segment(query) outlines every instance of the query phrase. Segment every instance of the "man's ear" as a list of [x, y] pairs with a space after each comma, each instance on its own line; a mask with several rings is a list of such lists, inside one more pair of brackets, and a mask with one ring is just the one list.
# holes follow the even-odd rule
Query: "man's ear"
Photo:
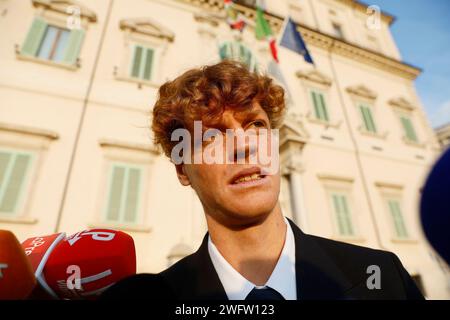
[[183, 186], [187, 186], [191, 184], [188, 176], [186, 173], [185, 165], [183, 163], [181, 164], [175, 164], [175, 165], [177, 176], [180, 182]]

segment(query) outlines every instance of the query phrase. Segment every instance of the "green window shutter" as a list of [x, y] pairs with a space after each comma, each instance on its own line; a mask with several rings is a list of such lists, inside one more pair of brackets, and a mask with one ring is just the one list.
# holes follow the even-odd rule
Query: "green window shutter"
[[146, 51], [146, 55], [144, 67], [144, 71], [143, 78], [147, 80], [151, 80], [151, 75], [153, 63], [154, 51], [153, 49], [147, 48]]
[[31, 162], [31, 155], [28, 154], [18, 153], [8, 156], [7, 158], [3, 152], [0, 162], [0, 166], [6, 168], [3, 174], [1, 174], [3, 177], [1, 183], [0, 211], [12, 213], [16, 211], [17, 205], [24, 188], [26, 175]]
[[81, 29], [73, 29], [70, 33], [66, 49], [65, 50], [63, 57], [63, 62], [70, 65], [75, 65], [79, 54], [84, 37], [85, 33], [85, 30]]
[[143, 48], [140, 46], [135, 46], [132, 64], [132, 69], [131, 73], [132, 77], [139, 78], [140, 73], [141, 61], [143, 53]]
[[327, 109], [324, 96], [321, 92], [311, 91], [311, 95], [314, 107], [315, 117], [320, 120], [328, 122], [329, 118]]
[[227, 43], [226, 43], [221, 46], [220, 45], [219, 51], [219, 55], [221, 60], [223, 60], [227, 58]]
[[47, 27], [46, 21], [39, 17], [36, 17], [33, 21], [26, 38], [22, 46], [21, 54], [26, 55], [35, 56], [37, 53], [40, 46]]
[[361, 113], [364, 123], [365, 129], [370, 132], [376, 133], [376, 127], [373, 118], [372, 114], [371, 109], [370, 107], [364, 105], [360, 105], [360, 109]]
[[395, 200], [389, 200], [388, 203], [390, 211], [393, 221], [396, 233], [396, 235], [400, 238], [408, 238], [408, 234], [404, 221], [402, 213], [400, 207], [399, 202]]
[[125, 173], [125, 168], [118, 166], [113, 166], [111, 179], [110, 180], [110, 189], [108, 202], [107, 215], [107, 221], [120, 221], [120, 215], [122, 200], [123, 189], [124, 185]]
[[406, 138], [409, 140], [417, 142], [418, 141], [416, 133], [412, 124], [411, 119], [402, 116], [401, 119], [402, 124], [406, 135]]
[[127, 166], [127, 165], [116, 164], [112, 167], [110, 182], [110, 189], [107, 210], [106, 218], [108, 221], [117, 222], [136, 223], [138, 216], [139, 201], [141, 185], [141, 169]]
[[338, 229], [340, 234], [344, 234], [345, 230], [345, 223], [343, 219], [339, 196], [335, 194], [332, 195], [332, 196], [335, 214], [338, 225]]
[[326, 104], [325, 103], [324, 95], [321, 92], [319, 95], [320, 101], [321, 111], [322, 109], [323, 120], [328, 121], [329, 121], [329, 118]]
[[6, 184], [6, 174], [11, 157], [12, 156], [11, 153], [7, 152], [0, 151], [0, 195], [2, 190]]
[[128, 170], [127, 193], [125, 205], [124, 220], [127, 222], [135, 223], [137, 219], [138, 202], [139, 200], [140, 185], [141, 171], [135, 168], [129, 168]]
[[342, 235], [354, 235], [354, 232], [349, 209], [347, 202], [346, 195], [334, 194], [333, 193], [332, 197], [335, 214], [338, 226], [339, 233]]
[[347, 203], [347, 198], [343, 195], [341, 195], [341, 202], [343, 210], [344, 218], [346, 229], [346, 234], [349, 235], [354, 235], [353, 225], [351, 219], [350, 211], [348, 206]]
[[318, 100], [317, 93], [313, 91], [312, 90], [311, 95], [313, 102], [314, 107], [315, 115], [317, 119], [321, 119], [321, 115], [319, 103], [319, 98]]

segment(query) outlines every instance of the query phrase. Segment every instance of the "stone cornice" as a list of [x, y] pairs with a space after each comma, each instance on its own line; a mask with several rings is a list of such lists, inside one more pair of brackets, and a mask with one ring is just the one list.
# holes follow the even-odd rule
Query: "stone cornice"
[[[421, 73], [421, 69], [374, 51], [364, 48], [360, 46], [329, 35], [301, 24], [296, 25], [307, 44], [318, 47], [362, 63], [367, 64], [410, 80], [414, 80]], [[215, 0], [176, 0], [178, 1], [191, 4], [200, 7], [204, 10], [210, 10], [213, 12], [217, 12], [223, 8], [223, 2]], [[269, 22], [274, 33], [278, 33], [282, 27], [283, 21], [283, 17], [269, 13], [265, 13], [265, 17]], [[235, 8], [245, 16], [247, 20], [253, 21], [255, 17], [255, 10], [249, 7], [236, 4]], [[360, 6], [353, 0], [339, 0], [339, 1], [351, 3], [356, 6]]]
[[0, 131], [7, 131], [22, 134], [30, 135], [39, 137], [44, 138], [50, 140], [55, 140], [59, 139], [59, 134], [55, 132], [43, 129], [25, 126], [19, 125], [15, 125], [1, 122], [0, 125]]
[[[367, 11], [368, 5], [357, 0], [338, 0], [339, 2], [352, 7], [353, 8], [362, 13], [366, 13]], [[392, 15], [388, 13], [381, 11], [380, 14], [381, 19], [386, 22], [390, 25], [394, 22], [396, 18]]]
[[175, 35], [172, 31], [158, 23], [154, 20], [150, 18], [146, 17], [144, 18], [124, 19], [120, 21], [119, 25], [121, 29], [128, 29], [132, 31], [132, 32], [136, 32], [155, 37], [159, 38], [166, 39], [171, 42], [174, 42]]
[[79, 8], [80, 12], [80, 16], [87, 18], [91, 22], [97, 22], [97, 16], [94, 11], [91, 10], [77, 1], [73, 0], [32, 0], [33, 6], [38, 7], [42, 7], [48, 10], [51, 10], [65, 14], [69, 14], [66, 9], [70, 7], [75, 7]]

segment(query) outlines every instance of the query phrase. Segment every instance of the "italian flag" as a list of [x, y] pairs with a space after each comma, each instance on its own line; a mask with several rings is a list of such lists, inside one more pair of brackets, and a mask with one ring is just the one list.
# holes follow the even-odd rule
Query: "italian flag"
[[263, 5], [261, 1], [257, 1], [256, 8], [256, 12], [255, 33], [257, 40], [267, 40], [269, 44], [271, 53], [273, 58], [277, 63], [279, 62], [278, 58], [278, 54], [276, 44], [276, 40], [273, 34], [268, 21], [265, 19], [264, 14]]

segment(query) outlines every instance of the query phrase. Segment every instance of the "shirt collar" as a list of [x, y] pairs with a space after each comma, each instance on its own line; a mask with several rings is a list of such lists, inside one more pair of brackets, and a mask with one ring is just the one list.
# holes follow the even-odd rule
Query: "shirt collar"
[[295, 263], [295, 242], [293, 232], [289, 223], [285, 217], [284, 219], [287, 227], [285, 243], [278, 261], [270, 277], [264, 286], [257, 286], [245, 278], [230, 265], [221, 254], [213, 243], [210, 236], [208, 238], [208, 251], [215, 269], [224, 288], [229, 300], [244, 300], [254, 287], [260, 288], [265, 287], [270, 287], [278, 292], [287, 300], [297, 300]]

